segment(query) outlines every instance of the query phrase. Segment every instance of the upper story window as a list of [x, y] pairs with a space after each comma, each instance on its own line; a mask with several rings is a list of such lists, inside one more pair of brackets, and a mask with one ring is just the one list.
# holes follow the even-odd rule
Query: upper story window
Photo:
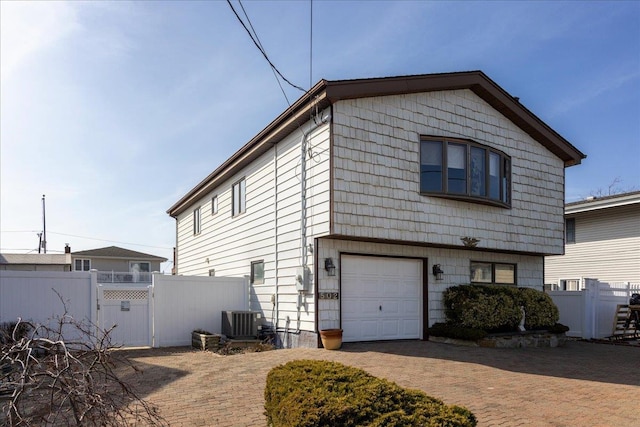
[[201, 230], [201, 217], [200, 206], [193, 211], [193, 234], [196, 235], [200, 234]]
[[509, 207], [511, 202], [510, 194], [511, 188], [510, 158], [502, 152], [474, 142], [447, 138], [423, 137], [421, 141], [420, 154], [420, 192], [424, 193], [459, 199], [472, 200]]
[[91, 269], [91, 260], [89, 259], [75, 259], [74, 262], [74, 271], [90, 271]]
[[232, 216], [235, 216], [245, 212], [246, 206], [246, 182], [244, 178], [232, 185]]
[[572, 244], [576, 242], [575, 230], [575, 218], [566, 218], [565, 221], [565, 243], [570, 244]]
[[217, 214], [218, 210], [218, 199], [217, 195], [215, 196], [213, 196], [211, 200], [211, 211], [212, 215], [213, 215]]

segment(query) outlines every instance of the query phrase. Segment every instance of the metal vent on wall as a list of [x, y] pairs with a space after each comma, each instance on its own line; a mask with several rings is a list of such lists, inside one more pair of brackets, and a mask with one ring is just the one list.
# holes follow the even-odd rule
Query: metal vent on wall
[[146, 300], [148, 297], [148, 290], [104, 290], [103, 295], [104, 300]]
[[222, 311], [222, 333], [231, 338], [256, 338], [258, 333], [258, 320], [260, 315], [258, 312], [244, 311]]

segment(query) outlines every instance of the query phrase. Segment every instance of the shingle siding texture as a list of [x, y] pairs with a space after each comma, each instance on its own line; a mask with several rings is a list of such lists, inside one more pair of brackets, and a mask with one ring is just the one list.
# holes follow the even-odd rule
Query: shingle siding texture
[[[479, 247], [537, 253], [562, 253], [563, 240], [564, 165], [562, 161], [469, 90], [458, 90], [338, 101], [333, 109], [334, 197], [334, 232], [339, 235], [453, 245], [461, 245], [460, 238], [466, 236], [481, 239]], [[420, 195], [419, 190], [419, 145], [421, 135], [445, 136], [469, 139], [500, 150], [512, 158], [512, 209], [508, 209]]]

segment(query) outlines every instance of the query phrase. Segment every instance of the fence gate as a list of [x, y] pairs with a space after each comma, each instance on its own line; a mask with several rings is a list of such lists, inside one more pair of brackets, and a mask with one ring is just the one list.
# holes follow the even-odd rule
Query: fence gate
[[152, 346], [152, 317], [151, 286], [143, 287], [133, 287], [98, 285], [98, 323], [100, 328], [107, 330], [116, 325], [110, 334], [111, 345], [133, 347]]

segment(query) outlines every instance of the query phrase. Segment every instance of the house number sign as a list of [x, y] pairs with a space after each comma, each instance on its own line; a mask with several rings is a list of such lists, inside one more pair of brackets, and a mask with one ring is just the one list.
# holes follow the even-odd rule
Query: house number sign
[[338, 300], [339, 298], [339, 293], [337, 292], [320, 292], [319, 295], [319, 299], [324, 300]]

